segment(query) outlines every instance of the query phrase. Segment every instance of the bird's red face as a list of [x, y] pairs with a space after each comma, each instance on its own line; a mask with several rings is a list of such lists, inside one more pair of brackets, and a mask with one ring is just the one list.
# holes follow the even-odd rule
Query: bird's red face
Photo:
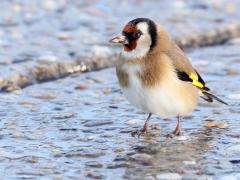
[[142, 34], [142, 32], [136, 27], [137, 26], [132, 24], [128, 24], [123, 28], [122, 35], [116, 37], [111, 40], [111, 42], [116, 43], [118, 43], [123, 44], [124, 48], [125, 49], [123, 50], [128, 52], [134, 50], [137, 46], [137, 42], [140, 37]]
[[124, 28], [122, 32], [123, 35], [126, 36], [129, 42], [129, 44], [125, 44], [124, 46], [124, 50], [126, 51], [130, 51], [136, 48], [137, 44], [137, 41], [138, 39], [141, 35], [142, 34], [140, 30], [138, 30], [136, 26], [131, 24], [127, 24]]

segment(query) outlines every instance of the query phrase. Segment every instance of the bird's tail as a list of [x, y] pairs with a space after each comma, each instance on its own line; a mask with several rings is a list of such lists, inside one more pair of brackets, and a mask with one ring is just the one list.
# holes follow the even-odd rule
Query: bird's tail
[[204, 90], [202, 92], [204, 96], [201, 96], [203, 99], [209, 102], [213, 102], [213, 99], [218, 101], [218, 102], [222, 103], [226, 105], [227, 105], [229, 104], [225, 102], [216, 96]]

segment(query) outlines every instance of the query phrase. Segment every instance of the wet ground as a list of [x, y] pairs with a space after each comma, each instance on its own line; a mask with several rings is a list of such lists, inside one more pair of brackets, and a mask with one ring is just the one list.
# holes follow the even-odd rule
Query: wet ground
[[25, 86], [39, 82], [55, 79], [66, 76], [74, 72], [96, 69], [112, 65], [114, 60], [112, 57], [114, 53], [113, 49], [108, 42], [112, 37], [120, 33], [124, 24], [130, 20], [137, 17], [149, 17], [160, 23], [177, 39], [179, 44], [183, 46], [192, 46], [216, 43], [240, 34], [239, 13], [240, 4], [238, 0], [223, 0], [219, 1], [211, 0], [194, 1], [176, 0], [149, 1], [137, 0], [130, 1], [122, 0], [118, 1], [106, 0], [70, 0], [43, 0], [39, 1], [19, 0], [5, 0], [0, 2], [1, 11], [0, 22], [0, 90], [5, 91], [12, 91]]
[[150, 131], [155, 133], [157, 137], [131, 137], [130, 131], [141, 128], [147, 115], [142, 113], [129, 104], [120, 92], [113, 68], [82, 74], [76, 74], [64, 79], [31, 86], [13, 93], [0, 93], [0, 114], [1, 118], [0, 123], [0, 170], [2, 179], [122, 179], [172, 179], [240, 179], [240, 123], [240, 106], [239, 101], [240, 97], [239, 84], [240, 46], [239, 39], [234, 39], [224, 45], [200, 48], [188, 51], [189, 56], [193, 59], [194, 65], [201, 73], [210, 88], [220, 97], [231, 105], [227, 106], [216, 103], [210, 104], [200, 101], [200, 106], [188, 117], [182, 123], [184, 134], [181, 138], [169, 139], [164, 136], [174, 129], [176, 119], [160, 119], [154, 115], [150, 122], [158, 128]]
[[[122, 26], [131, 19], [137, 17], [149, 17], [163, 24], [178, 42], [183, 47], [211, 44], [215, 44], [239, 35], [240, 2], [236, 0], [222, 0], [217, 2], [213, 0], [195, 1], [175, 0], [170, 3], [166, 0], [160, 1], [130, 1], [94, 0], [88, 1], [68, 0], [50, 0], [36, 1], [18, 0], [14, 1], [6, 0], [0, 2], [1, 11], [0, 22], [0, 91], [15, 91], [11, 93], [0, 93], [0, 179], [149, 179], [221, 179], [240, 179], [240, 135], [239, 131], [240, 95], [239, 87], [240, 75], [240, 39], [229, 40], [226, 44], [215, 46], [208, 46], [196, 49], [188, 49], [188, 53], [193, 60], [194, 65], [198, 69], [213, 91], [231, 105], [225, 106], [217, 103], [209, 104], [200, 101], [200, 106], [188, 117], [182, 122], [184, 134], [181, 138], [169, 139], [164, 136], [175, 128], [176, 119], [160, 119], [155, 115], [151, 120], [153, 137], [131, 137], [131, 131], [141, 128], [147, 115], [142, 113], [129, 104], [122, 95], [115, 76], [115, 70], [111, 68], [83, 74], [73, 74], [77, 72], [112, 66], [114, 62], [115, 48], [108, 43], [109, 39], [120, 32]], [[52, 82], [42, 83], [49, 80], [57, 80]], [[33, 85], [23, 89], [18, 88]], [[58, 79], [70, 75], [64, 79]]]

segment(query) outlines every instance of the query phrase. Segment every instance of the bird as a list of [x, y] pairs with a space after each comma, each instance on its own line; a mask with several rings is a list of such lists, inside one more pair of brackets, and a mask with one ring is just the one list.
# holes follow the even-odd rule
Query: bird
[[197, 106], [199, 97], [208, 102], [212, 102], [215, 100], [228, 106], [228, 104], [212, 93], [198, 72], [193, 66], [190, 60], [187, 56], [171, 37], [169, 33], [159, 24], [148, 18], [137, 18], [128, 22], [124, 27], [121, 34], [110, 40], [111, 43], [116, 43], [122, 45], [122, 50], [116, 64], [116, 72], [120, 88], [128, 101], [133, 105], [148, 115], [143, 127], [143, 128], [132, 133], [132, 135], [145, 135], [148, 131], [148, 123], [152, 115], [155, 114], [161, 118], [170, 118], [177, 117], [177, 124], [175, 129], [172, 133], [168, 134], [169, 137], [173, 137], [182, 135], [182, 129], [180, 123], [181, 118], [190, 114]]

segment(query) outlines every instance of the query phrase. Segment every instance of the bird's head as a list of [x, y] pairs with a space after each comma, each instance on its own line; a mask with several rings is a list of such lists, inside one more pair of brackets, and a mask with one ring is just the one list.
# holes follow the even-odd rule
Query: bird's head
[[138, 18], [128, 22], [125, 26], [122, 31], [122, 35], [120, 35], [110, 40], [110, 42], [114, 43], [118, 43], [123, 45], [123, 50], [122, 55], [126, 57], [127, 58], [140, 58], [144, 57], [148, 53], [156, 46], [157, 40], [157, 27], [155, 23], [151, 20], [146, 18]]

